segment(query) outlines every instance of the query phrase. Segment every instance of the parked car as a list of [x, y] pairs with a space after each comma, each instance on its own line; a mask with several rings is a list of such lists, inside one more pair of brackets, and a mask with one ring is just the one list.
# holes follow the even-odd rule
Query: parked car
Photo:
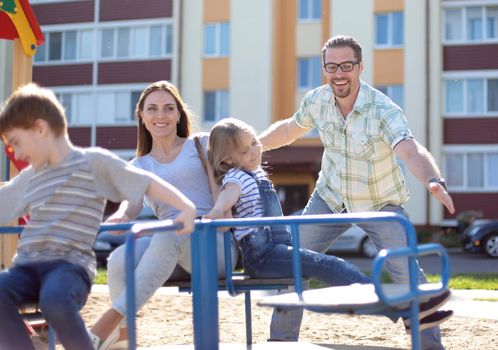
[[[102, 267], [107, 267], [107, 259], [110, 254], [119, 246], [125, 243], [126, 239], [126, 235], [122, 234], [117, 234], [111, 231], [103, 231], [98, 234], [93, 246], [93, 249], [96, 255], [97, 261], [97, 266]], [[138, 216], [134, 221], [150, 220], [158, 220], [151, 208], [145, 205], [141, 212]]]
[[329, 249], [327, 252], [330, 253], [344, 252], [353, 253], [360, 253], [368, 257], [375, 257], [377, 254], [377, 249], [364, 230], [357, 226], [353, 226], [338, 237], [338, 238]]
[[483, 253], [492, 258], [498, 258], [498, 220], [497, 220], [475, 223], [470, 226], [463, 232], [462, 239], [463, 248], [465, 251]]

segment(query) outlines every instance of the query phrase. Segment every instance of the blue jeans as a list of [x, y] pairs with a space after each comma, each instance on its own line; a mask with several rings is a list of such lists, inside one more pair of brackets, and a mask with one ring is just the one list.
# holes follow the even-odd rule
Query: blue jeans
[[[292, 268], [293, 252], [290, 239], [290, 234], [285, 230], [272, 230], [266, 227], [253, 232], [243, 237], [240, 241], [240, 246], [242, 250], [244, 267], [245, 272], [254, 277], [261, 278], [293, 278], [293, 272]], [[300, 253], [303, 277], [308, 278], [315, 278], [328, 284], [335, 286], [348, 285], [354, 283], [371, 283], [370, 279], [365, 275], [354, 265], [342, 259], [305, 249], [301, 249]]]
[[18, 310], [20, 306], [30, 303], [38, 303], [41, 310], [48, 323], [52, 326], [65, 349], [91, 350], [93, 347], [79, 312], [87, 300], [91, 285], [88, 275], [82, 267], [62, 260], [15, 266], [0, 273], [0, 349], [34, 349], [33, 345], [24, 326], [22, 317]]
[[[346, 224], [325, 224], [321, 225], [302, 225], [300, 231], [300, 239], [301, 247], [320, 252], [325, 252], [328, 248], [337, 238], [341, 234], [352, 225]], [[378, 249], [406, 247], [407, 243], [406, 235], [400, 224], [379, 222], [359, 225], [369, 236]], [[297, 341], [303, 314], [303, 310], [299, 308], [294, 310], [283, 312], [278, 309], [274, 309], [270, 329], [270, 340]], [[408, 283], [408, 267], [406, 259], [390, 259], [386, 263], [386, 269], [395, 283]], [[422, 349], [429, 350], [444, 349], [441, 343], [439, 326], [422, 331], [421, 336]], [[329, 214], [333, 213], [325, 201], [315, 191], [311, 197], [302, 215]], [[403, 207], [389, 205], [381, 209], [381, 211], [394, 212], [405, 215]], [[419, 282], [425, 284], [426, 280], [423, 271], [419, 267]]]

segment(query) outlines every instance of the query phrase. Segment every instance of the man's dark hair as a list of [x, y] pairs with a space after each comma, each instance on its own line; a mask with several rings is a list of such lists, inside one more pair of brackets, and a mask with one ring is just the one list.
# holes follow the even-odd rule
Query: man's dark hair
[[325, 64], [325, 53], [327, 49], [332, 48], [349, 47], [353, 50], [355, 58], [360, 62], [362, 61], [362, 49], [360, 45], [357, 40], [350, 36], [342, 35], [336, 35], [328, 40], [324, 45], [322, 49], [322, 63]]

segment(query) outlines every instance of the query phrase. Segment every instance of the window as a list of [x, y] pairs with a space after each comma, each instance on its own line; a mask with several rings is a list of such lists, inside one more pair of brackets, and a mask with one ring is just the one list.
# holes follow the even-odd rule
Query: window
[[79, 39], [77, 39], [78, 48], [79, 52], [79, 59], [84, 60], [90, 60], [94, 56], [93, 52], [94, 44], [94, 31], [92, 30], [85, 30], [77, 32], [79, 33]]
[[322, 71], [321, 66], [321, 57], [314, 57], [310, 58], [298, 58], [298, 70], [297, 74], [298, 78], [298, 85], [299, 89], [306, 90], [312, 89], [321, 85], [321, 77]]
[[467, 30], [467, 39], [474, 41], [478, 40], [482, 40], [483, 35], [482, 31], [483, 27], [482, 16], [482, 7], [469, 7], [466, 12]]
[[93, 31], [89, 30], [81, 31], [70, 30], [72, 31], [55, 31], [45, 33], [46, 44], [38, 47], [34, 60], [37, 63], [50, 61], [61, 62], [74, 62], [80, 60], [88, 60], [92, 58], [92, 49]]
[[128, 90], [124, 89], [118, 90], [100, 89], [94, 93], [86, 89], [83, 91], [56, 91], [56, 94], [65, 109], [68, 120], [72, 125], [98, 123], [96, 124], [130, 123], [135, 120], [135, 109], [141, 93], [141, 89], [134, 89]]
[[67, 121], [70, 123], [73, 121], [72, 118], [73, 111], [72, 110], [72, 95], [70, 94], [56, 94], [57, 97], [61, 103], [64, 108]]
[[165, 25], [137, 26], [133, 27], [108, 28], [101, 30], [101, 42], [100, 57], [104, 59], [127, 58], [146, 58], [163, 57], [172, 55], [173, 44], [172, 25], [168, 24]]
[[448, 187], [452, 190], [475, 191], [481, 192], [484, 191], [494, 191], [498, 190], [498, 178], [496, 174], [498, 170], [498, 150], [488, 149], [490, 150], [473, 150], [460, 152], [457, 150], [448, 149], [446, 153], [445, 160], [445, 172]]
[[321, 11], [322, 13], [321, 4], [321, 0], [297, 0], [298, 4], [298, 21], [319, 21], [321, 18]]
[[209, 56], [213, 57], [218, 56], [225, 56], [229, 55], [230, 51], [230, 29], [229, 22], [219, 22], [215, 23], [209, 23], [205, 25], [204, 32], [204, 52], [205, 56]]
[[104, 58], [109, 57], [113, 57], [114, 53], [114, 30], [112, 29], [106, 29], [102, 31], [101, 38], [101, 57]]
[[498, 78], [469, 78], [467, 79], [445, 79], [445, 113], [448, 115], [484, 115], [489, 114], [494, 115], [498, 114]]
[[229, 95], [228, 90], [217, 90], [215, 91], [206, 91], [204, 94], [204, 120], [210, 122], [215, 122], [229, 115]]
[[475, 42], [498, 41], [498, 6], [470, 6], [466, 7], [449, 7], [444, 10], [444, 34], [445, 42]]
[[377, 86], [376, 88], [387, 96], [395, 103], [399, 106], [399, 107], [404, 108], [404, 89], [403, 85], [387, 85], [383, 86]]
[[388, 13], [378, 14], [375, 17], [375, 43], [377, 47], [400, 47], [403, 45], [404, 37], [404, 25], [403, 12], [392, 12]]
[[[130, 56], [130, 29], [128, 28], [119, 28], [117, 31], [117, 57], [121, 58]], [[106, 51], [105, 56], [103, 53], [103, 57], [111, 57], [113, 56], [113, 51], [109, 50], [109, 52]]]

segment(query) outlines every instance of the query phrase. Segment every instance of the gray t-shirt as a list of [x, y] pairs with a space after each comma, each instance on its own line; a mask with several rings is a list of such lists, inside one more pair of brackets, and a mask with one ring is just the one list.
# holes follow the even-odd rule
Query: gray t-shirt
[[[208, 133], [197, 134], [186, 139], [177, 157], [169, 163], [161, 163], [148, 154], [132, 160], [131, 163], [140, 168], [151, 172], [170, 183], [177, 188], [196, 205], [198, 216], [206, 214], [210, 211], [213, 205], [208, 178], [200, 160], [193, 137], [198, 135], [205, 153], [207, 149]], [[176, 217], [178, 213], [177, 209], [171, 206], [146, 198], [149, 205], [160, 219], [172, 219]]]
[[55, 166], [46, 166], [36, 170], [29, 166], [5, 186], [0, 187], [0, 198], [9, 207], [0, 211], [0, 223], [8, 223], [18, 217], [29, 213], [30, 217], [20, 236], [16, 255], [13, 260], [14, 265], [62, 259], [83, 267], [93, 281], [96, 268], [95, 255], [92, 248], [101, 222], [107, 199], [116, 202], [127, 200], [134, 202], [141, 200], [154, 176], [127, 163], [108, 151], [96, 148], [86, 149], [74, 148], [68, 156]]

